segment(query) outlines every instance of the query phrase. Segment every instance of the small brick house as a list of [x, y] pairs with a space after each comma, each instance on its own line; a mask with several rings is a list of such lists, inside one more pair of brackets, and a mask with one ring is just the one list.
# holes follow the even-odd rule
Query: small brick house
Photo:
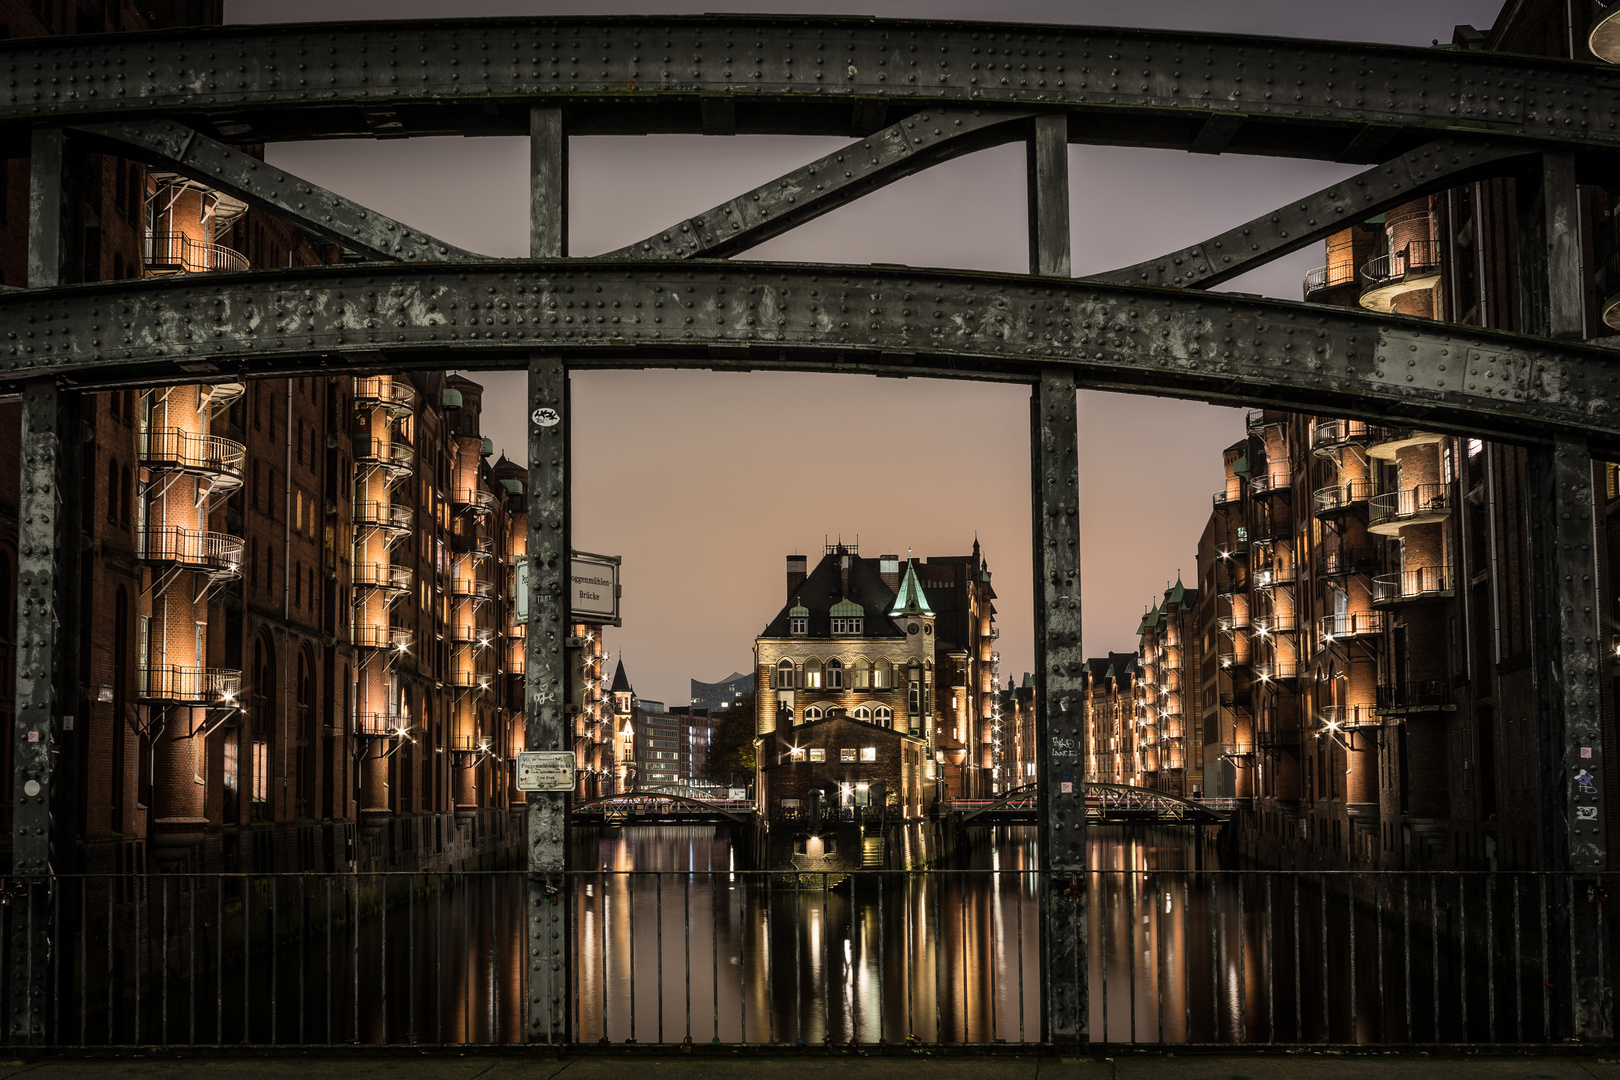
[[818, 797], [822, 807], [855, 808], [886, 807], [909, 818], [918, 818], [932, 799], [933, 784], [925, 783], [927, 745], [925, 739], [891, 728], [851, 718], [835, 707], [822, 718], [791, 726], [779, 727], [765, 738], [760, 749], [760, 801], [773, 816], [794, 816], [793, 811], [807, 815]]

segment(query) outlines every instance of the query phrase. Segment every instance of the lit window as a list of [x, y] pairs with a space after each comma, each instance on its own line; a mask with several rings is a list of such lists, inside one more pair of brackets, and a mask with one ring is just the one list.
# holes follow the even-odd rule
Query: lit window
[[263, 803], [267, 802], [268, 784], [268, 742], [256, 739], [253, 743], [252, 764], [252, 789], [251, 798], [253, 803]]
[[876, 762], [876, 747], [863, 747], [860, 751], [860, 760], [863, 762]]
[[875, 711], [875, 721], [880, 724], [888, 725], [892, 725], [893, 714], [891, 709], [886, 706], [879, 706]]
[[855, 762], [857, 759], [857, 752], [855, 748], [843, 748], [839, 750], [841, 762]]
[[854, 689], [870, 689], [872, 681], [871, 666], [857, 660], [851, 670]]
[[872, 689], [884, 690], [892, 688], [892, 665], [887, 659], [880, 659], [874, 664], [872, 676]]
[[808, 751], [808, 760], [813, 763], [818, 762], [825, 762], [826, 758], [826, 751], [822, 749], [813, 748]]
[[777, 670], [777, 680], [776, 685], [778, 689], [793, 689], [795, 684], [794, 679], [794, 666], [791, 660], [784, 659], [779, 664]]
[[867, 706], [863, 705], [857, 707], [854, 711], [853, 715], [856, 720], [863, 722], [870, 722], [872, 717], [871, 709]]
[[808, 689], [815, 689], [823, 687], [821, 663], [817, 659], [811, 658], [805, 662], [803, 674], [804, 675], [803, 686]]

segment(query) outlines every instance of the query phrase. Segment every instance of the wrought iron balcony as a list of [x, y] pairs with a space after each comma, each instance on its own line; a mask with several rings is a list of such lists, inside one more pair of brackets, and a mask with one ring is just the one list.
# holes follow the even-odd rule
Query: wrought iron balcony
[[1375, 707], [1371, 704], [1359, 703], [1350, 705], [1324, 707], [1320, 712], [1323, 725], [1332, 730], [1353, 730], [1361, 728], [1382, 726], [1382, 719]]
[[496, 497], [494, 492], [481, 488], [464, 488], [452, 491], [451, 501], [454, 506], [477, 513], [487, 513], [493, 509]]
[[170, 274], [216, 271], [244, 271], [251, 268], [246, 256], [224, 245], [193, 240], [184, 234], [176, 232], [147, 233], [143, 239], [143, 261], [146, 272], [154, 276]]
[[411, 529], [413, 520], [413, 511], [411, 507], [378, 501], [363, 501], [354, 503], [354, 518], [357, 525], [367, 528], [378, 528], [392, 532], [405, 533]]
[[157, 664], [138, 669], [138, 697], [146, 701], [223, 706], [236, 705], [241, 692], [241, 670]]
[[1249, 539], [1256, 542], [1292, 539], [1293, 533], [1293, 523], [1290, 515], [1271, 515], [1254, 522], [1248, 532]]
[[1379, 576], [1372, 578], [1372, 602], [1379, 606], [1390, 606], [1402, 603], [1448, 598], [1454, 594], [1453, 570], [1449, 567], [1422, 567]]
[[1254, 672], [1257, 679], [1263, 682], [1278, 682], [1296, 679], [1299, 673], [1299, 666], [1295, 660], [1275, 660], [1254, 665]]
[[142, 431], [138, 437], [138, 451], [141, 462], [156, 471], [178, 471], [211, 478], [216, 488], [227, 485], [234, 488], [242, 482], [244, 472], [245, 446], [241, 443], [225, 438], [170, 428]]
[[1385, 715], [1432, 711], [1448, 711], [1456, 709], [1450, 683], [1442, 680], [1428, 680], [1395, 684], [1380, 685], [1377, 689], [1377, 711]]
[[1345, 263], [1318, 267], [1306, 273], [1303, 282], [1303, 297], [1308, 300], [1315, 294], [1333, 288], [1354, 283], [1358, 279], [1353, 265]]
[[1291, 474], [1285, 471], [1272, 470], [1268, 472], [1255, 475], [1251, 478], [1250, 483], [1251, 493], [1259, 495], [1292, 495], [1292, 489], [1291, 485], [1292, 479]]
[[1335, 420], [1318, 423], [1313, 433], [1312, 446], [1314, 452], [1323, 456], [1331, 456], [1333, 452], [1345, 446], [1364, 445], [1379, 438], [1383, 429], [1359, 420]]
[[173, 526], [148, 526], [143, 535], [140, 557], [146, 561], [168, 563], [217, 575], [240, 576], [244, 542], [242, 538], [224, 533]]
[[1367, 503], [1373, 496], [1373, 482], [1369, 479], [1352, 479], [1339, 484], [1317, 490], [1313, 495], [1314, 511], [1318, 518], [1336, 517], [1356, 506]]
[[395, 712], [358, 712], [354, 718], [354, 734], [366, 736], [385, 736], [402, 737], [408, 734], [411, 728], [410, 718]]
[[451, 641], [458, 645], [487, 645], [492, 642], [494, 632], [490, 629], [460, 622], [452, 624], [448, 632]]
[[489, 690], [497, 676], [493, 673], [466, 669], [459, 669], [451, 672], [446, 678], [447, 685], [463, 688], [475, 688], [481, 690]]
[[356, 621], [352, 629], [352, 643], [358, 647], [382, 649], [391, 649], [402, 653], [409, 650], [413, 635], [409, 629]]
[[1285, 565], [1260, 567], [1253, 570], [1253, 587], [1257, 589], [1269, 589], [1294, 583], [1297, 576], [1297, 566], [1290, 564]]
[[1371, 548], [1363, 547], [1339, 548], [1323, 555], [1320, 571], [1320, 577], [1337, 579], [1352, 575], [1367, 575], [1377, 568], [1377, 557]]
[[1250, 618], [1246, 613], [1241, 615], [1235, 613], [1225, 616], [1218, 616], [1217, 621], [1218, 628], [1221, 632], [1230, 634], [1250, 627]]
[[470, 597], [477, 600], [489, 600], [493, 594], [493, 583], [470, 577], [462, 576], [452, 578], [452, 591], [455, 596], [462, 597]]
[[1241, 504], [1243, 497], [1241, 489], [1234, 492], [1223, 489], [1212, 494], [1213, 509], [1220, 510]]
[[409, 592], [412, 582], [412, 570], [408, 567], [382, 563], [356, 563], [353, 568], [352, 582], [358, 587], [381, 589], [396, 594]]
[[1320, 618], [1318, 626], [1320, 635], [1324, 641], [1356, 638], [1380, 634], [1385, 628], [1384, 613], [1376, 611], [1325, 615]]
[[1375, 495], [1370, 502], [1368, 530], [1392, 535], [1406, 526], [1440, 521], [1449, 516], [1451, 509], [1450, 488], [1449, 484], [1432, 482], [1415, 485], [1408, 489]]
[[1440, 275], [1438, 243], [1431, 240], [1412, 240], [1399, 249], [1371, 260], [1361, 268], [1363, 282], [1359, 303], [1368, 310], [1391, 312], [1394, 298], [1402, 293], [1428, 287]]
[[402, 474], [411, 470], [415, 462], [414, 447], [402, 441], [372, 438], [357, 436], [354, 441], [354, 454], [356, 463], [363, 466], [382, 467], [396, 473]]
[[1271, 634], [1292, 632], [1298, 629], [1297, 618], [1295, 614], [1291, 613], [1275, 613], [1265, 616], [1254, 618], [1253, 623], [1256, 634], [1260, 636], [1266, 636]]
[[409, 415], [414, 411], [414, 389], [408, 380], [400, 376], [388, 377], [356, 377], [354, 401], [357, 408], [384, 408], [394, 417]]
[[1219, 743], [1221, 756], [1227, 758], [1237, 758], [1252, 757], [1254, 753], [1254, 744], [1250, 742]]

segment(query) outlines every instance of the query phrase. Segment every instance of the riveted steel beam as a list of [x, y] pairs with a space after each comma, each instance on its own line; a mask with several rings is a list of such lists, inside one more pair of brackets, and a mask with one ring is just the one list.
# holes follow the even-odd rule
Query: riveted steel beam
[[[537, 353], [529, 361], [528, 584], [528, 619], [525, 642], [525, 750], [562, 751], [571, 749], [565, 722], [566, 641], [569, 621], [567, 576], [570, 556], [569, 491], [570, 407], [567, 370], [561, 356]], [[570, 792], [527, 792], [528, 869], [530, 877], [528, 908], [529, 992], [527, 1026], [529, 1042], [561, 1045], [569, 1042], [571, 1006], [568, 972], [568, 947], [567, 844]]]
[[177, 172], [280, 217], [316, 235], [372, 258], [387, 261], [453, 261], [484, 258], [407, 226], [337, 194], [208, 137], [186, 125], [170, 120], [153, 118], [77, 126], [72, 130], [121, 155], [139, 160], [157, 168]]
[[1046, 364], [1062, 364], [1093, 387], [1373, 418], [1403, 416], [1428, 427], [1509, 441], [1542, 441], [1559, 434], [1588, 439], [1597, 453], [1620, 454], [1620, 371], [1610, 350], [1426, 320], [1239, 296], [1005, 275], [788, 264], [540, 262], [511, 261], [445, 266], [326, 267], [266, 274], [117, 282], [0, 296], [0, 382], [49, 373], [87, 387], [195, 380], [199, 371], [262, 375], [377, 366], [381, 355], [393, 369], [522, 366], [532, 350], [559, 351], [572, 367], [768, 367], [1031, 381]]
[[1092, 279], [1155, 285], [1207, 288], [1224, 282], [1413, 199], [1502, 170], [1508, 162], [1534, 152], [1532, 148], [1438, 140], [1196, 244], [1141, 263], [1095, 275]]
[[567, 255], [568, 205], [568, 143], [563, 112], [559, 108], [535, 106], [531, 111], [530, 138], [531, 175], [530, 254], [531, 258], [559, 258]]
[[1033, 551], [1035, 612], [1036, 756], [1041, 766], [1037, 813], [1043, 876], [1041, 896], [1042, 1042], [1072, 1043], [1088, 1039], [1086, 880], [1087, 859], [1083, 709], [1084, 660], [1081, 633], [1077, 404], [1074, 372], [1068, 368], [1044, 367], [1031, 396]]
[[703, 130], [703, 98], [729, 97], [737, 132], [827, 133], [847, 129], [850, 113], [887, 107], [887, 121], [922, 106], [1005, 106], [1086, 112], [1086, 140], [1169, 146], [1208, 145], [1204, 122], [1218, 113], [1247, 119], [1222, 148], [1251, 153], [1268, 146], [1292, 156], [1338, 159], [1357, 143], [1377, 149], [1376, 129], [1389, 129], [1416, 144], [1448, 132], [1609, 146], [1620, 145], [1620, 72], [1600, 65], [1492, 53], [1149, 30], [899, 20], [730, 16], [507, 19], [242, 27], [172, 33], [16, 39], [0, 44], [0, 126], [53, 117], [108, 118], [179, 111], [269, 140], [337, 135], [371, 137], [368, 112], [385, 106], [405, 131], [523, 134], [535, 97], [569, 105], [576, 134]]
[[1034, 120], [1027, 146], [1027, 206], [1029, 229], [1029, 265], [1031, 275], [1068, 278], [1071, 274], [1071, 237], [1069, 212], [1068, 116], [1061, 114], [1043, 114]]
[[940, 109], [921, 111], [870, 136], [626, 247], [607, 253], [606, 258], [664, 258], [727, 257], [751, 248], [891, 183], [952, 158], [1015, 139], [1022, 133], [1014, 123], [1031, 115], [1026, 112], [1001, 112], [978, 109]]

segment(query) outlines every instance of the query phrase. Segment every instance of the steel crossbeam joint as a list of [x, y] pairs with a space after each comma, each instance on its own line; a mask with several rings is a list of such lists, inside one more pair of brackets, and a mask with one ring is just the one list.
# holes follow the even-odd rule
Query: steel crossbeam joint
[[165, 119], [140, 119], [74, 126], [74, 132], [156, 168], [173, 171], [271, 213], [343, 247], [381, 261], [452, 262], [484, 258], [408, 226], [207, 136], [181, 123]]

